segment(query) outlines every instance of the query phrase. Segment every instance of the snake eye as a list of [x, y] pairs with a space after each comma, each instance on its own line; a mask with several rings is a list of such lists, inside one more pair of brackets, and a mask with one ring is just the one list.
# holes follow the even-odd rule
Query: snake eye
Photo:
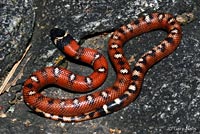
[[52, 41], [54, 42], [55, 39], [60, 37], [64, 37], [65, 35], [65, 31], [61, 29], [57, 28], [53, 28], [50, 32], [50, 36]]

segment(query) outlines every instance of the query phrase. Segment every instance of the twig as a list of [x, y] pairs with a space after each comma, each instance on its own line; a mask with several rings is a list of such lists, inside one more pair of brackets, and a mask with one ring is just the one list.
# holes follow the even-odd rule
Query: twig
[[[0, 88], [0, 95], [6, 91], [8, 91], [8, 90], [13, 84], [13, 82], [9, 83], [9, 82], [11, 78], [15, 72], [17, 68], [24, 58], [31, 46], [31, 44], [29, 44], [26, 49], [20, 60], [16, 63], [15, 64], [12, 68], [11, 70], [6, 77], [1, 87]], [[29, 60], [29, 59], [30, 58], [26, 59]], [[16, 81], [15, 79], [14, 81]]]

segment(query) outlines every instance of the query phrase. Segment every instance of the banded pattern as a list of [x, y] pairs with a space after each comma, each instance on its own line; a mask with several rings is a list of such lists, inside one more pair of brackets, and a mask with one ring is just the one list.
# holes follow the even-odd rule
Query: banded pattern
[[[50, 98], [39, 93], [39, 89], [49, 84], [55, 84], [72, 90], [76, 87], [75, 91], [83, 91], [82, 86], [74, 86], [79, 83], [83, 83], [84, 87], [89, 87], [93, 88], [95, 85], [99, 86], [100, 84], [99, 79], [95, 80], [94, 74], [84, 77], [73, 73], [65, 69], [56, 67], [48, 67], [34, 73], [24, 82], [23, 93], [25, 103], [33, 109], [48, 118], [56, 120], [61, 120], [67, 122], [75, 122], [87, 120], [106, 115], [116, 111], [126, 106], [136, 99], [139, 94], [145, 74], [151, 66], [173, 52], [180, 43], [182, 34], [180, 25], [178, 23], [172, 15], [160, 13], [153, 13], [132, 21], [131, 23], [122, 26], [111, 35], [108, 44], [108, 48], [109, 56], [117, 73], [117, 77], [113, 85], [103, 90], [97, 92], [76, 98], [70, 99], [56, 99]], [[51, 36], [54, 43], [59, 49], [75, 59], [80, 60], [93, 66], [95, 75], [101, 76], [101, 79], [107, 75], [107, 64], [104, 57], [96, 51], [88, 48], [82, 48], [77, 43], [70, 35], [59, 29], [55, 29], [51, 31]], [[134, 37], [144, 33], [156, 29], [163, 29], [167, 31], [168, 35], [158, 46], [154, 47], [143, 55], [141, 57], [136, 64], [132, 72], [122, 49], [124, 43]]]

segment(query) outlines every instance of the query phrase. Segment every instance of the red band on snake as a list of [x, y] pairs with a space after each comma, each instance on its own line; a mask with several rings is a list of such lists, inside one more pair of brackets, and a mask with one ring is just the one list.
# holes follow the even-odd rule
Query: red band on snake
[[[151, 66], [173, 52], [180, 43], [182, 34], [181, 27], [171, 14], [153, 13], [152, 14], [144, 16], [126, 25], [124, 25], [114, 32], [110, 38], [108, 44], [108, 51], [110, 59], [116, 72], [116, 80], [111, 86], [99, 91], [72, 99], [66, 99], [50, 98], [41, 94], [40, 89], [50, 84], [54, 84], [67, 89], [80, 92], [84, 92], [96, 88], [102, 84], [107, 76], [108, 65], [105, 58], [94, 49], [80, 47], [76, 41], [68, 34], [64, 30], [56, 29], [51, 30], [51, 37], [54, 43], [58, 48], [69, 56], [93, 66], [94, 72], [88, 76], [81, 76], [60, 67], [47, 67], [41, 70], [35, 72], [25, 81], [23, 89], [23, 95], [25, 103], [32, 109], [46, 117], [56, 120], [61, 120], [67, 122], [76, 122], [88, 120], [106, 115], [116, 111], [130, 104], [134, 100], [136, 99], [140, 92], [142, 84], [145, 74]], [[128, 62], [124, 55], [122, 47], [125, 42], [134, 37], [139, 35], [157, 29], [162, 29], [167, 31], [167, 37], [158, 45], [154, 47], [139, 58], [132, 72]]]

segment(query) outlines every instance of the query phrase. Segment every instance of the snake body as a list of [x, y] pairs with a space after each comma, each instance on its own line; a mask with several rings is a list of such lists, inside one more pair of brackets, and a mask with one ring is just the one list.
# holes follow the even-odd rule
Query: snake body
[[[55, 120], [61, 120], [67, 122], [76, 122], [93, 119], [99, 117], [109, 114], [129, 105], [132, 101], [136, 99], [140, 92], [142, 84], [145, 74], [151, 66], [173, 52], [180, 43], [182, 34], [181, 27], [173, 16], [169, 14], [159, 13], [152, 13], [144, 16], [132, 21], [128, 24], [122, 26], [113, 33], [110, 38], [108, 44], [108, 51], [110, 59], [116, 72], [116, 80], [111, 86], [99, 91], [72, 99], [66, 99], [50, 98], [41, 94], [40, 89], [48, 85], [52, 84], [75, 91], [82, 92], [91, 90], [101, 85], [107, 76], [108, 66], [105, 57], [95, 50], [88, 48], [84, 48], [78, 45], [78, 43], [73, 39], [71, 35], [60, 29], [55, 29], [51, 30], [51, 37], [54, 43], [58, 48], [69, 56], [93, 66], [94, 72], [87, 76], [81, 76], [60, 67], [47, 67], [41, 70], [34, 72], [25, 82], [23, 88], [23, 97], [26, 104], [35, 111], [48, 118]], [[135, 65], [134, 69], [131, 71], [129, 64], [124, 55], [123, 44], [132, 38], [139, 35], [157, 29], [162, 29], [167, 31], [167, 37], [156, 46], [141, 56]]]

